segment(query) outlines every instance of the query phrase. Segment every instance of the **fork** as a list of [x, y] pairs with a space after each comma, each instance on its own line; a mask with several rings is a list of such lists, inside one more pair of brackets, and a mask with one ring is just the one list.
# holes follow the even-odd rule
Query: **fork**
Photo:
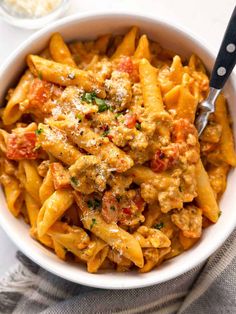
[[208, 119], [211, 113], [214, 113], [215, 109], [215, 103], [217, 98], [225, 84], [233, 69], [236, 63], [236, 7], [235, 7], [225, 32], [224, 37], [222, 42], [211, 74], [210, 83], [210, 88], [208, 96], [205, 100], [198, 105], [198, 114], [195, 120], [195, 125], [197, 129], [199, 137], [201, 135], [208, 123]]

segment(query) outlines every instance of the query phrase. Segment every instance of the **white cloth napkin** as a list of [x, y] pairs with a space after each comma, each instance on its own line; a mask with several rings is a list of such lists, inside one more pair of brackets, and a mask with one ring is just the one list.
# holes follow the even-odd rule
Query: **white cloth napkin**
[[47, 272], [32, 262], [18, 251], [19, 263], [7, 273], [0, 281], [0, 313], [4, 314], [8, 313], [19, 314], [34, 314], [38, 313], [47, 314], [103, 313], [136, 314], [141, 313], [176, 314], [232, 314], [236, 313], [236, 229], [221, 248], [213, 255], [209, 258], [207, 262], [176, 278], [165, 283], [141, 289], [125, 290], [106, 290], [91, 288], [71, 283]]

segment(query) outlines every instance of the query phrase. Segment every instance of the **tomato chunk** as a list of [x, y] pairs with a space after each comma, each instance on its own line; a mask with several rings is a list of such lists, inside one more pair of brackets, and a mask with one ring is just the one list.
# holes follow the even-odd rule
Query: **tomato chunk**
[[118, 65], [118, 69], [119, 71], [128, 73], [130, 77], [134, 82], [138, 82], [139, 80], [138, 70], [138, 66], [132, 62], [131, 58], [126, 56], [121, 58], [119, 63]]
[[32, 81], [28, 95], [28, 98], [32, 106], [38, 106], [40, 107], [50, 98], [52, 90], [52, 84], [51, 84], [48, 82], [36, 78]]
[[108, 223], [115, 222], [117, 222], [118, 218], [118, 214], [119, 206], [118, 202], [116, 198], [112, 193], [111, 191], [106, 191], [102, 199], [102, 211], [101, 211], [103, 219]]
[[125, 124], [128, 128], [132, 128], [135, 127], [137, 120], [137, 115], [135, 114], [126, 114], [125, 117]]
[[35, 159], [37, 158], [39, 153], [38, 152], [35, 148], [36, 148], [36, 134], [33, 132], [26, 132], [24, 133], [18, 133], [20, 134], [14, 133], [10, 134], [7, 141], [7, 150], [6, 154], [7, 158], [12, 160], [31, 159]]
[[191, 134], [195, 135], [197, 138], [197, 132], [193, 124], [191, 124], [188, 120], [184, 119], [180, 119], [175, 121], [174, 122], [172, 132], [172, 138], [175, 143], [179, 143], [186, 142], [187, 140], [188, 135]]
[[172, 167], [178, 162], [179, 158], [179, 151], [178, 146], [174, 144], [175, 145], [167, 146], [160, 150], [160, 149], [157, 150], [150, 164], [151, 168], [154, 172], [161, 172], [166, 170]]

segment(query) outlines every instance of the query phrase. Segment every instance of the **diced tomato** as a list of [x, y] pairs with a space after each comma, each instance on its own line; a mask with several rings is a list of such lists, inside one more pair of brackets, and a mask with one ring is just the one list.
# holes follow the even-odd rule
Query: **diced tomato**
[[124, 214], [129, 215], [133, 214], [132, 213], [131, 208], [129, 207], [125, 208], [122, 209], [122, 210]]
[[118, 214], [119, 206], [118, 202], [116, 198], [111, 191], [106, 191], [102, 199], [102, 211], [101, 211], [103, 219], [108, 223], [115, 222], [117, 222], [118, 218]]
[[52, 90], [52, 84], [48, 82], [36, 78], [32, 81], [28, 95], [28, 98], [32, 106], [42, 106], [50, 97]]
[[142, 212], [144, 208], [145, 204], [145, 202], [141, 196], [139, 191], [137, 192], [136, 193], [136, 194], [133, 200], [133, 202], [134, 202], [138, 209], [138, 211], [141, 211]]
[[131, 128], [135, 127], [137, 120], [137, 115], [135, 114], [127, 114], [123, 117], [125, 117], [125, 122], [124, 124], [129, 128]]
[[128, 73], [130, 77], [134, 82], [138, 82], [139, 80], [138, 65], [134, 64], [131, 59], [130, 57], [125, 56], [121, 58], [119, 63], [118, 65], [118, 69], [119, 71]]
[[66, 170], [65, 169], [61, 163], [55, 162], [50, 164], [50, 168], [52, 173], [53, 181], [55, 190], [61, 189], [68, 188], [71, 186], [70, 181], [70, 179], [68, 171]]
[[164, 161], [164, 157], [165, 157], [162, 151], [161, 150], [157, 150], [157, 151], [154, 156], [152, 160], [151, 161], [151, 165], [150, 163], [151, 169], [155, 172], [161, 172], [166, 170], [167, 168], [167, 164], [165, 159]]
[[10, 134], [7, 141], [7, 151], [6, 155], [8, 159], [14, 160], [29, 159], [35, 159], [37, 158], [39, 153], [38, 152], [35, 148], [36, 146], [36, 136], [34, 132], [26, 132], [24, 133], [18, 133], [20, 134], [14, 133]]
[[196, 132], [197, 132], [193, 124], [191, 124], [188, 120], [184, 119], [180, 119], [175, 121], [174, 121], [173, 125], [172, 134], [172, 138], [175, 143], [187, 142], [186, 141], [189, 133], [190, 134], [197, 135]]
[[166, 170], [174, 166], [177, 162], [179, 158], [179, 151], [178, 146], [176, 146], [175, 144], [168, 147], [164, 147], [162, 150], [158, 149], [153, 158], [150, 165], [152, 170], [155, 172], [161, 172]]

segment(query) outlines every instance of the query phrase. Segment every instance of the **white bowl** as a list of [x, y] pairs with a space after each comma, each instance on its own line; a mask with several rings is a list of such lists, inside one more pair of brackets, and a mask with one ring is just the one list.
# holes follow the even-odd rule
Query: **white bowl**
[[[166, 262], [157, 269], [145, 274], [138, 274], [137, 272], [123, 273], [110, 272], [99, 274], [88, 274], [85, 267], [61, 261], [54, 254], [32, 239], [29, 234], [29, 228], [23, 221], [15, 219], [7, 209], [5, 199], [2, 191], [0, 191], [1, 213], [0, 224], [12, 240], [26, 256], [47, 270], [68, 280], [88, 286], [113, 289], [123, 289], [143, 287], [167, 281], [184, 273], [196, 266], [205, 260], [225, 241], [236, 225], [236, 212], [235, 195], [236, 169], [229, 173], [227, 189], [220, 202], [222, 214], [217, 224], [211, 226], [204, 231], [201, 240], [190, 250], [173, 259]], [[159, 42], [165, 47], [169, 48], [184, 56], [188, 56], [193, 52], [200, 56], [210, 71], [215, 57], [202, 42], [193, 35], [170, 22], [166, 22], [158, 18], [143, 16], [137, 14], [117, 13], [88, 14], [71, 16], [53, 24], [33, 35], [20, 46], [8, 59], [0, 70], [0, 102], [8, 88], [14, 85], [25, 66], [25, 56], [30, 53], [37, 53], [46, 46], [51, 34], [56, 31], [61, 32], [66, 41], [77, 39], [91, 39], [105, 33], [124, 33], [131, 25], [138, 25], [143, 33], [147, 33], [149, 37]], [[234, 121], [234, 133], [236, 139], [236, 82], [232, 75], [224, 91], [230, 106], [231, 115]]]

